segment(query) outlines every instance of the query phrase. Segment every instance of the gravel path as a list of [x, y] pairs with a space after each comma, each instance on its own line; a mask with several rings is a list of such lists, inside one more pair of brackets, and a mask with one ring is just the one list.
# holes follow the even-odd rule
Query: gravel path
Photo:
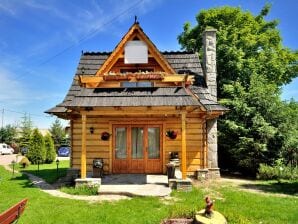
[[17, 162], [18, 162], [24, 157], [18, 154], [13, 154], [11, 155], [0, 155], [0, 165], [7, 165], [11, 164], [11, 163], [13, 160]]

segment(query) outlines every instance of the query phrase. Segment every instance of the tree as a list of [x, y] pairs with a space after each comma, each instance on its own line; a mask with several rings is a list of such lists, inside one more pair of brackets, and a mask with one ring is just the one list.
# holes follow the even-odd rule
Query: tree
[[[220, 102], [231, 110], [218, 122], [219, 138], [219, 164], [221, 168], [237, 169], [254, 174], [260, 163], [272, 164], [278, 158], [282, 156], [281, 149], [285, 147], [286, 132], [282, 125], [286, 120], [286, 115], [280, 112], [287, 106], [280, 100], [280, 87], [289, 82], [298, 75], [298, 54], [282, 45], [280, 33], [277, 28], [278, 20], [265, 21], [264, 17], [270, 12], [270, 5], [266, 5], [256, 17], [249, 12], [233, 7], [223, 7], [206, 10], [202, 10], [196, 17], [198, 24], [192, 28], [189, 22], [184, 25], [184, 31], [177, 37], [180, 43], [185, 50], [201, 52], [202, 44], [201, 37], [204, 30], [209, 27], [217, 28], [217, 62], [218, 84], [218, 95]], [[293, 136], [292, 132], [287, 134]]]
[[184, 25], [184, 31], [178, 37], [179, 42], [185, 50], [200, 52], [202, 47], [202, 43], [201, 39], [203, 31], [208, 27], [212, 27], [217, 29], [217, 68], [219, 85], [219, 98], [225, 97], [223, 89], [224, 84], [228, 84], [232, 81], [239, 81], [243, 86], [247, 88], [250, 82], [250, 77], [253, 73], [261, 75], [266, 78], [268, 82], [277, 84], [279, 86], [290, 82], [298, 73], [298, 53], [294, 52], [287, 48], [283, 47], [279, 30], [277, 29], [278, 21], [275, 20], [267, 22], [264, 18], [270, 11], [270, 5], [267, 4], [263, 9], [259, 15], [255, 16], [249, 12], [243, 11], [239, 8], [224, 6], [226, 7], [215, 8], [207, 10], [202, 10], [196, 17], [198, 24], [192, 28], [189, 22]]
[[284, 141], [284, 143], [282, 147], [282, 156], [286, 165], [297, 166], [298, 166], [298, 103], [296, 102], [293, 99], [289, 102], [284, 102], [285, 106], [283, 111], [281, 111], [282, 114], [285, 118], [284, 122], [281, 123], [280, 128], [282, 133], [283, 133], [282, 137]]
[[49, 130], [54, 141], [54, 146], [55, 144], [56, 149], [62, 144], [65, 139], [65, 135], [66, 135], [63, 127], [59, 119], [57, 118], [52, 125]]
[[6, 125], [6, 126], [0, 129], [0, 136], [1, 142], [4, 142], [10, 145], [13, 145], [11, 144], [15, 143], [17, 135], [17, 130], [15, 126], [10, 125]]
[[29, 143], [31, 134], [32, 133], [33, 125], [31, 118], [26, 113], [23, 118], [22, 116], [21, 127], [20, 125], [21, 133], [20, 131], [21, 136], [19, 140], [19, 145], [22, 149], [24, 147], [28, 148]]
[[283, 105], [279, 97], [279, 89], [273, 84], [268, 84], [265, 78], [259, 76], [255, 74], [250, 77], [251, 81], [248, 91], [238, 82], [233, 82], [232, 84], [223, 86], [228, 97], [221, 102], [232, 110], [219, 123], [219, 127], [224, 131], [220, 131], [219, 140], [220, 149], [219, 153], [220, 157], [220, 167], [225, 168], [232, 168], [254, 175], [258, 169], [260, 163], [272, 164], [280, 155], [281, 139], [277, 137], [280, 135], [278, 127], [279, 121], [283, 119], [279, 112]]
[[42, 163], [44, 162], [46, 158], [46, 154], [45, 145], [44, 139], [42, 135], [39, 131], [38, 129], [34, 129], [30, 138], [29, 145], [29, 149], [27, 155], [28, 158], [32, 164]]
[[45, 161], [45, 163], [51, 163], [55, 160], [56, 156], [55, 148], [54, 146], [54, 142], [50, 134], [46, 134], [44, 138], [46, 154]]

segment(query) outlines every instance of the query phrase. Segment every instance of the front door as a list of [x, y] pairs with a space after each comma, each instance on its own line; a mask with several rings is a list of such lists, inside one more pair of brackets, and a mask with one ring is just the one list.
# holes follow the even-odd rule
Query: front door
[[115, 125], [113, 128], [114, 133], [113, 138], [113, 173], [162, 173], [161, 142], [161, 125]]

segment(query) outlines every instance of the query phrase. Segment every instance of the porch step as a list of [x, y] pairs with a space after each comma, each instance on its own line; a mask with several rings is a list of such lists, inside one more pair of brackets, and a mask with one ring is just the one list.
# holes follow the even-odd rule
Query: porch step
[[136, 174], [114, 174], [112, 175], [105, 175], [102, 179], [102, 183], [97, 192], [101, 195], [123, 195], [132, 197], [135, 196], [153, 196], [162, 197], [167, 196], [171, 193], [171, 189], [168, 186], [168, 181], [167, 176], [163, 175]]

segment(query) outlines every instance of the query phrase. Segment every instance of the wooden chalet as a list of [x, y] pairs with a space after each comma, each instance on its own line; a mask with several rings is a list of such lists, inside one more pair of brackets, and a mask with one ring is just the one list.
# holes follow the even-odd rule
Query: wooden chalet
[[[209, 73], [214, 73], [214, 40], [215, 31], [208, 31], [206, 40], [211, 46], [206, 48], [206, 55], [210, 52], [211, 56], [206, 58], [206, 66], [202, 68], [197, 54], [188, 52], [160, 52], [143, 31], [137, 21], [131, 27], [113, 51], [108, 53], [104, 52], [98, 53], [82, 53], [78, 67], [71, 86], [63, 102], [45, 112], [70, 121], [71, 139], [71, 167], [80, 169], [83, 180], [92, 169], [92, 163], [94, 158], [103, 158], [105, 174], [132, 173], [166, 173], [166, 165], [169, 161], [169, 152], [177, 152], [181, 161], [182, 178], [193, 174], [201, 169], [217, 169], [217, 146], [209, 149], [208, 143], [214, 146], [214, 141], [209, 141], [210, 130], [213, 130], [211, 138], [216, 138], [216, 118], [227, 109], [216, 102], [216, 97], [209, 92], [214, 90], [214, 80], [216, 94], [216, 70], [213, 84], [206, 79]], [[208, 34], [211, 38], [208, 42]], [[212, 90], [206, 84], [210, 84]], [[207, 124], [211, 121], [211, 126]]]

